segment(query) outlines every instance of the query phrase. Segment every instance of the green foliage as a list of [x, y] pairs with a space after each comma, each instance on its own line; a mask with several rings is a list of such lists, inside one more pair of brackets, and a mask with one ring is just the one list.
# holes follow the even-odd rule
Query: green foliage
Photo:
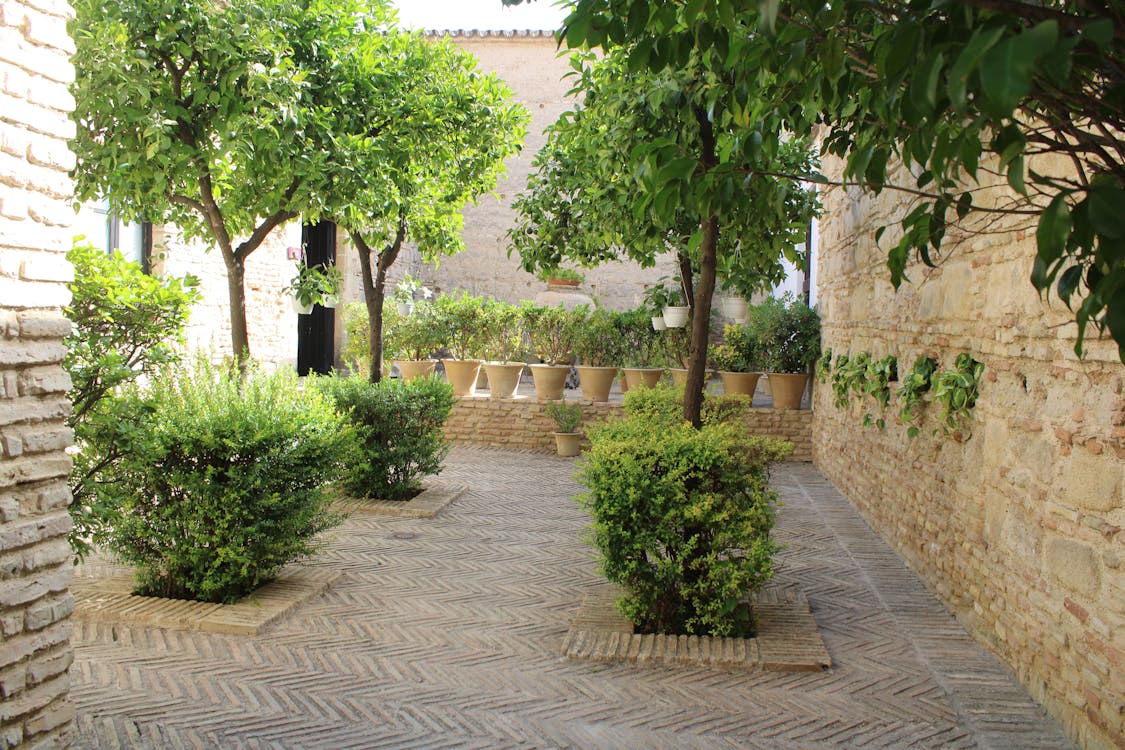
[[667, 386], [658, 386], [654, 388], [643, 388], [631, 389], [624, 394], [623, 401], [625, 414], [653, 424], [670, 425], [677, 425], [684, 422], [682, 411], [681, 396], [675, 389]]
[[[984, 364], [975, 360], [967, 351], [957, 355], [953, 369], [941, 371], [933, 377], [933, 401], [941, 406], [939, 428], [946, 435], [966, 429], [971, 418], [971, 413], [979, 394], [979, 385], [984, 368]], [[936, 427], [933, 434], [939, 432]]]
[[861, 352], [853, 356], [845, 352], [837, 356], [832, 375], [832, 386], [834, 394], [834, 404], [837, 408], [844, 409], [848, 407], [850, 395], [862, 396], [866, 375], [867, 367], [871, 360], [869, 352]]
[[[897, 358], [892, 355], [888, 355], [878, 360], [869, 360], [864, 370], [864, 378], [861, 389], [862, 394], [871, 397], [878, 405], [881, 413], [888, 407], [891, 395], [890, 383], [898, 379], [897, 366]], [[881, 414], [877, 418], [871, 411], [864, 414], [864, 426], [870, 426], [874, 424], [881, 430], [885, 428], [885, 419]]]
[[649, 311], [642, 309], [612, 313], [614, 326], [618, 337], [624, 348], [624, 357], [621, 363], [627, 367], [662, 367], [667, 359], [666, 339], [652, 328]]
[[582, 416], [581, 405], [576, 402], [554, 401], [547, 404], [546, 412], [555, 422], [558, 433], [575, 433], [581, 422]]
[[775, 545], [769, 536], [775, 519], [771, 503], [776, 497], [767, 487], [766, 463], [784, 457], [787, 445], [764, 438], [745, 438], [726, 425], [708, 425], [697, 431], [685, 420], [648, 416], [647, 409], [590, 430], [591, 445], [579, 476], [587, 491], [581, 498], [594, 517], [592, 539], [598, 550], [602, 573], [627, 591], [617, 605], [641, 632], [683, 633], [722, 636], [751, 636], [753, 629], [747, 596], [772, 576]]
[[352, 496], [396, 500], [408, 500], [420, 491], [422, 477], [439, 473], [448, 450], [442, 429], [455, 401], [450, 386], [436, 378], [419, 378], [406, 383], [396, 380], [385, 380], [374, 385], [362, 377], [322, 377], [316, 381], [317, 388], [327, 396], [350, 422], [355, 432], [354, 447], [348, 458], [347, 471], [342, 480], [343, 488]]
[[820, 355], [820, 320], [817, 311], [787, 295], [784, 299], [771, 298], [762, 304], [751, 307], [747, 324], [748, 330], [756, 336], [764, 368], [767, 372], [790, 373], [805, 373]]
[[585, 280], [584, 275], [574, 269], [566, 268], [549, 268], [543, 267], [536, 274], [536, 278], [545, 282], [553, 280], [576, 282], [580, 284]]
[[521, 308], [524, 329], [529, 338], [534, 355], [547, 364], [556, 365], [570, 364], [573, 356], [573, 345], [572, 336], [574, 329], [572, 322], [572, 314], [560, 306], [539, 306], [526, 301]]
[[[1037, 256], [1028, 261], [1032, 285], [1045, 295], [1053, 290], [1073, 311], [1078, 328], [1075, 349], [1080, 355], [1088, 328], [1112, 335], [1125, 362], [1125, 126], [1120, 70], [1125, 69], [1125, 43], [1118, 4], [1062, 0], [1050, 3], [899, 3], [844, 0], [828, 5], [815, 0], [778, 1], [714, 0], [704, 6], [697, 2], [573, 0], [561, 37], [568, 46], [602, 50], [633, 73], [627, 84], [676, 102], [669, 89], [637, 82], [641, 76], [691, 75], [698, 84], [691, 101], [735, 144], [730, 150], [767, 159], [783, 147], [790, 134], [822, 129], [826, 151], [847, 159], [843, 182], [873, 193], [900, 188], [916, 202], [903, 219], [892, 219], [900, 238], [886, 253], [893, 285], [904, 282], [913, 256], [926, 265], [937, 264], [950, 226], [987, 226], [988, 215], [1037, 222]], [[683, 154], [672, 152], [645, 174], [659, 184], [704, 183], [700, 169], [687, 163]], [[1011, 187], [1002, 200], [974, 201], [982, 176], [995, 172]], [[1072, 164], [1073, 171], [1037, 170], [1032, 158], [1042, 154], [1057, 155]], [[892, 185], [888, 165], [898, 163], [914, 178]], [[582, 226], [585, 212], [574, 211], [569, 224]]]
[[485, 338], [485, 299], [476, 297], [462, 291], [459, 295], [440, 295], [433, 301], [433, 316], [429, 322], [437, 333], [439, 344], [449, 350], [453, 358], [460, 360], [480, 359], [484, 352]]
[[408, 273], [395, 286], [393, 298], [396, 303], [403, 304], [414, 304], [417, 293], [421, 292], [424, 300], [429, 300], [432, 296], [432, 291], [428, 288], [422, 285]]
[[73, 523], [69, 541], [79, 559], [90, 552], [90, 540], [98, 540], [115, 513], [115, 506], [98, 495], [96, 488], [120, 458], [125, 435], [131, 425], [114, 394], [123, 386], [179, 360], [174, 346], [180, 342], [191, 306], [198, 298], [197, 280], [192, 277], [161, 279], [145, 273], [140, 266], [124, 259], [119, 252], [111, 256], [89, 244], [76, 242], [67, 256], [75, 271], [75, 279], [68, 286], [73, 298], [65, 311], [73, 329], [64, 341], [66, 352], [63, 363], [72, 381], [69, 398], [73, 406], [66, 423], [74, 431], [77, 448], [69, 481], [73, 499], [69, 508]]
[[[353, 372], [365, 372], [369, 370], [369, 326], [366, 308], [362, 303], [349, 303], [342, 308], [342, 319], [346, 336], [344, 345], [340, 353], [341, 360]], [[384, 313], [384, 325], [390, 328], [389, 315], [398, 315], [385, 308]]]
[[716, 368], [723, 371], [732, 372], [753, 372], [760, 368], [763, 358], [758, 340], [749, 325], [728, 324], [724, 328], [724, 342], [712, 348], [711, 358]]
[[590, 310], [583, 306], [578, 306], [571, 314], [572, 329], [570, 335], [575, 355], [583, 365], [596, 367], [617, 366], [624, 362], [627, 356], [625, 340], [619, 335], [619, 331], [615, 323], [615, 314], [602, 308]]
[[671, 306], [684, 306], [684, 300], [678, 277], [673, 284], [666, 277], [656, 284], [646, 287], [644, 294], [644, 308], [653, 316], [662, 316], [665, 308]]
[[830, 381], [832, 374], [833, 352], [831, 348], [824, 350], [821, 356], [817, 361], [815, 368], [816, 379], [821, 382], [826, 383]]
[[900, 386], [896, 393], [899, 403], [899, 420], [908, 427], [907, 434], [910, 439], [916, 438], [920, 431], [918, 427], [912, 423], [917, 421], [925, 404], [924, 398], [926, 393], [931, 390], [933, 377], [938, 368], [938, 361], [924, 353], [916, 359], [911, 369], [903, 375]]
[[121, 438], [126, 445], [110, 481], [100, 484], [97, 491], [121, 509], [107, 537], [108, 546], [123, 562], [136, 566], [139, 594], [231, 603], [272, 579], [284, 564], [315, 550], [314, 536], [336, 523], [322, 486], [342, 473], [344, 456], [352, 439], [346, 423], [314, 389], [300, 389], [296, 375], [283, 370], [268, 376], [249, 368], [244, 379], [235, 368], [216, 369], [200, 359], [192, 367], [155, 378], [146, 393], [134, 389], [125, 398], [126, 410], [136, 415], [135, 428]]

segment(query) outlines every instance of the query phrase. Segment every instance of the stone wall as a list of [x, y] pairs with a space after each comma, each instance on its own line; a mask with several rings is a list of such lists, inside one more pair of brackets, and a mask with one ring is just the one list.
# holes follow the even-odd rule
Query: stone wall
[[[970, 430], [958, 436], [933, 436], [936, 408], [924, 416], [921, 435], [912, 441], [892, 417], [898, 406], [892, 401], [886, 430], [862, 427], [863, 408], [835, 409], [830, 387], [815, 389], [814, 455], [821, 470], [924, 577], [975, 637], [995, 651], [1074, 737], [1087, 747], [1125, 746], [1125, 506], [1125, 402], [1122, 365], [1109, 341], [1091, 341], [1082, 361], [1073, 352], [1075, 327], [1061, 302], [1041, 300], [1028, 281], [1035, 252], [1034, 226], [1012, 227], [1008, 233], [950, 235], [940, 268], [910, 267], [911, 283], [894, 293], [889, 282], [885, 254], [875, 247], [874, 229], [910, 209], [891, 190], [874, 202], [836, 189], [826, 195], [818, 281], [825, 345], [838, 353], [868, 351], [876, 358], [893, 353], [904, 371], [922, 353], [934, 354], [947, 369], [959, 352], [968, 351], [986, 367]], [[977, 194], [983, 200], [1002, 200], [1003, 188]]]
[[67, 587], [71, 576], [67, 476], [71, 461], [64, 451], [72, 437], [64, 422], [70, 407], [67, 396], [70, 381], [60, 364], [65, 353], [61, 341], [70, 328], [60, 309], [70, 300], [65, 285], [73, 273], [64, 256], [70, 246], [73, 215], [69, 201], [72, 190], [67, 171], [75, 165], [67, 144], [74, 130], [66, 115], [74, 106], [67, 87], [73, 78], [66, 24], [71, 12], [66, 2], [5, 0], [0, 17], [0, 645], [0, 748], [63, 746], [71, 735], [73, 707], [68, 697], [71, 658], [69, 616], [74, 604]]
[[[546, 402], [540, 402], [529, 396], [518, 396], [512, 399], [497, 399], [475, 396], [458, 399], [446, 424], [445, 433], [448, 439], [462, 444], [525, 450], [555, 451], [554, 422], [546, 412]], [[794, 446], [793, 461], [812, 461], [812, 414], [808, 410], [788, 411], [760, 408], [748, 409], [745, 421], [746, 434], [774, 437], [792, 442]], [[623, 405], [619, 402], [597, 403], [583, 401], [583, 427], [623, 415]], [[531, 384], [523, 384], [520, 389], [532, 393]]]

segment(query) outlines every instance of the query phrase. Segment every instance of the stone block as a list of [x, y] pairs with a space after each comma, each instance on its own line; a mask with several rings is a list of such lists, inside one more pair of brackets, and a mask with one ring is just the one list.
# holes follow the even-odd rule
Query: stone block
[[1074, 592], [1090, 598], [1096, 597], [1101, 587], [1101, 576], [1097, 556], [1090, 545], [1080, 542], [1057, 537], [1048, 540], [1045, 551], [1045, 565], [1047, 570], [1061, 585]]
[[1113, 457], [1105, 455], [1092, 455], [1088, 451], [1078, 450], [1072, 453], [1064, 471], [1063, 497], [1067, 503], [1073, 507], [1091, 512], [1106, 513], [1122, 506], [1125, 481], [1125, 464]]
[[63, 393], [70, 390], [72, 383], [69, 375], [63, 368], [56, 366], [50, 367], [34, 367], [23, 370], [20, 374], [19, 384], [21, 396], [40, 396], [55, 393]]

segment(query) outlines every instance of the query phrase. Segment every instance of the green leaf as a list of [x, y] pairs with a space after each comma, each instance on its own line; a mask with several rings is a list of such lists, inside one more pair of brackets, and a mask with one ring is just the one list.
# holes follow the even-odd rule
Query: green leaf
[[1000, 117], [1010, 116], [1015, 107], [1030, 91], [1032, 77], [1037, 60], [1056, 46], [1058, 35], [1058, 26], [1056, 21], [1046, 21], [1013, 37], [1008, 38], [1000, 42], [988, 52], [981, 63], [980, 76], [984, 103], [991, 114]]
[[923, 113], [928, 114], [936, 108], [938, 85], [945, 59], [944, 52], [935, 50], [930, 53], [915, 71], [909, 91], [912, 103]]
[[985, 54], [993, 47], [1004, 33], [1003, 26], [992, 29], [978, 29], [974, 31], [969, 43], [965, 47], [950, 70], [947, 91], [955, 108], [961, 111], [966, 103], [966, 93], [968, 78], [978, 67]]
[[1066, 244], [1071, 232], [1072, 224], [1071, 215], [1067, 201], [1068, 193], [1061, 193], [1054, 198], [1051, 203], [1040, 216], [1036, 235], [1038, 250], [1038, 257], [1047, 268], [1061, 257], [1066, 248]]
[[1100, 181], [1094, 183], [1091, 187], [1088, 200], [1089, 206], [1089, 217], [1095, 231], [1100, 235], [1113, 239], [1120, 239], [1125, 238], [1125, 191], [1119, 187], [1106, 181]]

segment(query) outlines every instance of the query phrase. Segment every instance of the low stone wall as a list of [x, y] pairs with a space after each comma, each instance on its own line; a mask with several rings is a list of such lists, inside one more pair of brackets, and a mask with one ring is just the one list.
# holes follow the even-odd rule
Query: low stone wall
[[[455, 405], [445, 428], [446, 437], [455, 443], [522, 450], [555, 451], [554, 422], [546, 412], [546, 403], [522, 396], [510, 399], [493, 399], [486, 396], [462, 397]], [[745, 424], [746, 434], [773, 437], [793, 442], [794, 450], [791, 460], [807, 462], [812, 460], [811, 427], [813, 414], [808, 410], [786, 411], [754, 407], [746, 412]], [[598, 403], [583, 401], [583, 424], [586, 426], [623, 415], [623, 405], [618, 402]]]

